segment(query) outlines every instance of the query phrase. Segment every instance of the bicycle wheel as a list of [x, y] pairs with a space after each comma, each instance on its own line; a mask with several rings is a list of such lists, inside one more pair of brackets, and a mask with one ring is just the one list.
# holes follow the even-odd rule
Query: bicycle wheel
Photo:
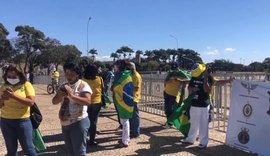
[[54, 88], [52, 84], [48, 84], [47, 86], [47, 90], [48, 94], [53, 94], [54, 92]]

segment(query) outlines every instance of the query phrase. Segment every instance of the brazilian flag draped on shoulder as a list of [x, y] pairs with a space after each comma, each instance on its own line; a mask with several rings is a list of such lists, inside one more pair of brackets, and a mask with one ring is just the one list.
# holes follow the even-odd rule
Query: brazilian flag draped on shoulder
[[170, 71], [165, 79], [165, 81], [167, 81], [171, 79], [173, 77], [178, 77], [184, 79], [182, 80], [187, 79], [189, 80], [191, 77], [192, 76], [188, 73], [187, 72], [187, 71], [182, 70], [178, 69], [176, 70]]
[[[170, 71], [165, 79], [165, 83], [166, 82], [172, 79], [173, 78], [178, 78], [184, 80], [190, 80], [191, 76], [187, 71], [179, 69], [171, 71]], [[182, 104], [183, 98], [184, 98], [185, 88], [184, 86], [181, 86], [178, 91], [178, 95], [176, 96], [176, 100], [174, 105], [174, 109], [175, 108]]]
[[119, 76], [116, 77], [113, 83], [112, 90], [113, 88], [113, 100], [117, 110], [117, 112], [120, 118], [127, 119], [131, 118], [133, 114], [134, 107], [133, 96], [133, 89], [131, 73], [129, 70], [124, 70], [126, 71], [121, 72]]
[[186, 99], [179, 102], [179, 103], [183, 103], [181, 105], [179, 104], [175, 109], [171, 116], [169, 117], [167, 122], [174, 125], [176, 129], [177, 129], [186, 137], [188, 134], [190, 126], [190, 120], [189, 122], [190, 117], [189, 112], [192, 100], [194, 98], [195, 94], [196, 93], [191, 93]]

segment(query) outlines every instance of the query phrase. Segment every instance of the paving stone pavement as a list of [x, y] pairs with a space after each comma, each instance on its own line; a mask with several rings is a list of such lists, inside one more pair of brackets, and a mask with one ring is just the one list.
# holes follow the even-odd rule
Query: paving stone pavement
[[[180, 132], [174, 129], [166, 129], [161, 126], [165, 123], [165, 118], [163, 117], [143, 112], [140, 112], [141, 120], [141, 134], [139, 138], [131, 139], [129, 147], [120, 149], [115, 148], [121, 135], [121, 131], [117, 131], [118, 124], [115, 110], [113, 106], [110, 106], [109, 108], [101, 110], [100, 116], [98, 120], [98, 129], [100, 132], [96, 139], [98, 146], [87, 146], [87, 155], [100, 156], [131, 156], [135, 155], [146, 156], [174, 155], [181, 156], [240, 156], [255, 155], [232, 148], [224, 144], [225, 140], [225, 133], [214, 130], [210, 130], [209, 136], [210, 140], [207, 148], [202, 150], [197, 148], [198, 142], [190, 146], [186, 146], [180, 143], [180, 139], [184, 137]], [[46, 85], [34, 85], [36, 92], [36, 101], [43, 114], [44, 119], [39, 128], [42, 134], [45, 143], [48, 148], [44, 151], [39, 153], [40, 156], [64, 156], [68, 155], [61, 133], [61, 128], [58, 116], [59, 105], [52, 105], [51, 100], [53, 96], [46, 93]], [[6, 151], [3, 138], [0, 131], [0, 156], [5, 155]], [[23, 155], [19, 147], [19, 155]]]

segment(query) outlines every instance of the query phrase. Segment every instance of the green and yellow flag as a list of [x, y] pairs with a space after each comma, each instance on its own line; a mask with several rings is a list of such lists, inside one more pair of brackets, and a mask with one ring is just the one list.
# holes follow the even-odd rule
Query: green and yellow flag
[[106, 106], [112, 103], [110, 99], [108, 94], [104, 92], [102, 94], [102, 103], [106, 105]]
[[165, 81], [171, 80], [169, 79], [173, 77], [178, 77], [184, 80], [184, 79], [188, 79], [188, 81], [191, 77], [191, 75], [185, 71], [183, 70], [178, 69], [178, 70], [173, 71], [169, 72], [166, 78], [165, 77]]
[[190, 120], [189, 122], [190, 117], [189, 115], [189, 111], [191, 104], [193, 97], [194, 99], [195, 93], [191, 93], [184, 101], [179, 101], [183, 104], [179, 105], [181, 104], [177, 105], [180, 107], [176, 107], [174, 111], [170, 117], [169, 117], [167, 122], [174, 125], [176, 129], [177, 129], [186, 137], [188, 134], [190, 126]]
[[133, 95], [133, 89], [131, 73], [129, 70], [127, 70], [122, 72], [121, 72], [119, 76], [116, 77], [114, 81], [112, 86], [113, 92], [113, 100], [118, 114], [120, 118], [128, 119], [132, 117], [134, 108]]

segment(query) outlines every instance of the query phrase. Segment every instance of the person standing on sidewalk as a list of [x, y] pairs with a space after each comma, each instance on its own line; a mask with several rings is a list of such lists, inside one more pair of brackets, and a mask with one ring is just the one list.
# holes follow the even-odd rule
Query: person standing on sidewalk
[[183, 143], [189, 144], [193, 144], [197, 136], [199, 130], [199, 138], [200, 144], [199, 142], [198, 148], [202, 149], [207, 147], [208, 141], [208, 132], [209, 114], [210, 96], [209, 96], [213, 82], [213, 78], [208, 72], [207, 67], [203, 64], [195, 63], [192, 67], [191, 73], [192, 77], [189, 84], [189, 90], [190, 92], [194, 92], [195, 94], [194, 98], [192, 100], [190, 111], [190, 123], [191, 123], [187, 138], [186, 138], [180, 141]]
[[52, 104], [57, 104], [61, 103], [61, 107], [59, 111], [59, 117], [61, 121], [62, 131], [67, 149], [70, 155], [75, 156], [86, 156], [86, 145], [87, 135], [90, 124], [90, 122], [88, 118], [87, 107], [90, 104], [92, 91], [89, 85], [84, 81], [78, 78], [81, 73], [81, 69], [76, 64], [72, 63], [66, 63], [63, 68], [64, 68], [64, 72], [67, 83], [61, 86], [52, 100]]
[[35, 101], [35, 91], [31, 83], [25, 80], [27, 79], [22, 72], [14, 66], [10, 65], [5, 69], [3, 77], [4, 83], [0, 89], [0, 96], [1, 94], [0, 102], [1, 118], [0, 122], [1, 126], [1, 130], [4, 138], [7, 150], [7, 156], [15, 156], [17, 152], [18, 144], [18, 139], [24, 153], [28, 156], [36, 156], [37, 154], [33, 145], [32, 140], [32, 125], [30, 119], [30, 107], [34, 105]]
[[129, 142], [130, 138], [130, 128], [129, 119], [132, 118], [133, 113], [134, 109], [133, 92], [133, 86], [132, 82], [131, 71], [129, 70], [128, 69], [130, 65], [128, 61], [124, 60], [118, 60], [115, 64], [115, 68], [117, 73], [118, 73], [115, 78], [112, 87], [113, 95], [113, 99], [116, 109], [117, 113], [119, 116], [122, 126], [122, 136], [117, 147], [118, 148], [128, 147]]
[[93, 146], [97, 145], [97, 142], [95, 140], [97, 129], [97, 123], [99, 115], [102, 105], [102, 99], [101, 101], [103, 86], [103, 79], [99, 76], [98, 75], [98, 70], [97, 66], [93, 64], [88, 64], [90, 65], [87, 65], [84, 72], [84, 76], [83, 80], [89, 84], [93, 91], [93, 93], [91, 96], [91, 104], [89, 105], [87, 110], [89, 119], [90, 121], [90, 127], [88, 132], [89, 134], [89, 140], [88, 144], [91, 146]]
[[142, 81], [141, 75], [136, 71], [136, 67], [134, 63], [132, 62], [130, 62], [130, 66], [132, 75], [133, 92], [134, 110], [133, 114], [131, 119], [129, 119], [130, 125], [130, 136], [131, 138], [135, 138], [139, 137], [140, 133], [140, 119], [138, 107], [138, 103], [140, 98], [141, 91]]
[[[168, 74], [165, 80], [164, 85], [164, 105], [165, 113], [167, 120], [171, 115], [173, 112], [175, 105], [175, 103], [178, 103], [180, 99], [180, 94], [179, 90], [183, 87], [183, 81], [181, 80], [189, 79], [189, 78], [188, 74], [183, 71], [179, 69], [179, 67], [178, 63], [174, 62], [172, 62], [171, 65], [171, 70]], [[172, 125], [170, 123], [166, 122], [165, 127], [166, 128], [170, 128]]]

